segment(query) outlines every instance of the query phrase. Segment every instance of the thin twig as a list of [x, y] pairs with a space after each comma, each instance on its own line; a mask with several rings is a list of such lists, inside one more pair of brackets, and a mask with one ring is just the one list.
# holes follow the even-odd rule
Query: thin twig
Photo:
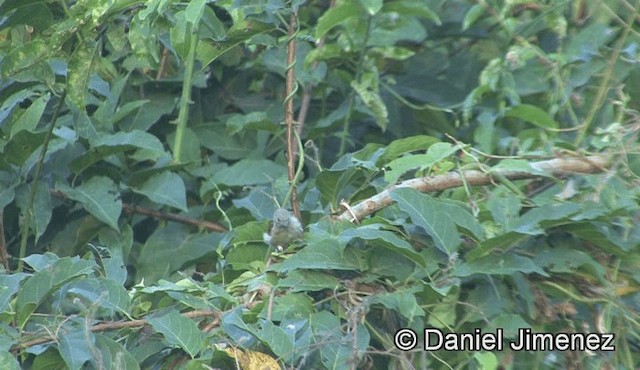
[[[90, 332], [99, 332], [129, 328], [141, 327], [149, 324], [147, 320], [143, 319], [113, 322], [107, 322], [94, 325], [90, 328]], [[50, 335], [45, 336], [18, 344], [12, 347], [11, 351], [15, 351], [21, 349], [23, 349], [50, 342], [57, 339]], [[213, 317], [215, 322], [219, 322], [220, 318], [220, 312], [209, 310], [197, 310], [181, 314], [190, 319], [209, 317]]]
[[[172, 221], [192, 226], [201, 227], [209, 231], [220, 232], [224, 232], [228, 231], [226, 227], [218, 223], [209, 221], [191, 218], [177, 214], [168, 212], [164, 212], [139, 206], [123, 203], [122, 207], [124, 211], [130, 214], [140, 214], [158, 219]], [[66, 194], [58, 190], [50, 190], [51, 194], [60, 198], [67, 198]]]

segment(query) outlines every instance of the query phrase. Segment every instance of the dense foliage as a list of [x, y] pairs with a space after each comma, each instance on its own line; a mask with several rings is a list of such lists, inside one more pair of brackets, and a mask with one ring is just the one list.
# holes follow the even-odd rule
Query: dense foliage
[[[638, 3], [633, 1], [295, 0], [58, 0], [0, 0], [0, 262], [0, 363], [7, 369], [263, 368], [268, 365], [291, 369], [564, 368], [634, 369], [640, 364], [640, 245], [637, 137], [640, 90]], [[520, 328], [538, 333], [615, 333], [615, 351], [492, 351], [398, 350], [393, 335], [402, 328], [438, 328], [445, 333], [504, 332], [505, 340], [513, 340]], [[300, 211], [305, 236], [286, 248], [272, 248], [262, 239], [275, 210], [281, 206]], [[402, 181], [423, 177], [424, 188]], [[284, 110], [291, 102], [296, 122]], [[300, 155], [288, 162], [286, 152]]]

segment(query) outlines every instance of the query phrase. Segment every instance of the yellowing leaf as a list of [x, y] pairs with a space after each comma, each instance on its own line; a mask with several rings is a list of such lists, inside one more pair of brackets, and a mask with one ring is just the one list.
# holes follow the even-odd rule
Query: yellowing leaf
[[231, 357], [237, 360], [243, 370], [280, 370], [281, 368], [277, 361], [269, 355], [260, 352], [245, 350], [234, 348], [226, 348], [221, 349]]

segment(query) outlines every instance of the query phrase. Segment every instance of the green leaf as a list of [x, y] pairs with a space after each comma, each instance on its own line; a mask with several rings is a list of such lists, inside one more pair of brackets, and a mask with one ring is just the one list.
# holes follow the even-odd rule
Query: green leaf
[[372, 112], [376, 120], [378, 127], [383, 131], [385, 131], [388, 124], [388, 113], [387, 108], [379, 93], [378, 82], [378, 73], [365, 73], [359, 81], [351, 81], [351, 86], [358, 94], [364, 103]]
[[398, 181], [398, 178], [408, 171], [415, 169], [426, 169], [432, 167], [438, 163], [454, 154], [460, 147], [452, 144], [439, 142], [429, 146], [426, 154], [412, 154], [392, 160], [387, 165], [390, 169], [385, 172], [385, 180], [389, 183], [394, 183]]
[[423, 256], [414, 250], [408, 242], [400, 238], [390, 231], [379, 229], [383, 225], [377, 224], [368, 224], [370, 225], [363, 226], [353, 229], [349, 229], [340, 234], [339, 239], [343, 241], [345, 244], [355, 238], [359, 238], [365, 240], [372, 240], [376, 241], [382, 246], [402, 255], [403, 255], [424, 268], [426, 263]]
[[437, 248], [449, 255], [455, 252], [460, 244], [460, 238], [454, 223], [447, 217], [443, 217], [438, 207], [438, 203], [429, 196], [420, 193], [412, 189], [397, 189], [391, 192], [392, 199], [396, 201], [400, 209], [408, 213], [414, 223], [424, 229], [433, 239]]
[[384, 12], [396, 12], [405, 17], [409, 17], [418, 16], [433, 21], [436, 25], [440, 26], [442, 23], [438, 15], [428, 7], [424, 1], [420, 0], [399, 0], [397, 1], [385, 2], [383, 9]]
[[194, 263], [200, 258], [215, 251], [223, 235], [216, 233], [206, 233], [200, 234], [194, 233], [186, 226], [175, 223], [169, 223], [168, 225], [156, 228], [154, 232], [145, 242], [140, 251], [137, 260], [138, 273], [149, 281], [154, 281], [180, 269], [184, 265], [190, 262]]
[[400, 291], [402, 290], [393, 292], [376, 294], [370, 298], [369, 303], [374, 304], [378, 303], [392, 310], [397, 311], [401, 315], [407, 319], [409, 325], [411, 325], [418, 316], [425, 316], [425, 311], [419, 306], [414, 292], [410, 291]]
[[24, 130], [17, 133], [4, 147], [3, 153], [8, 162], [16, 165], [21, 166], [27, 161], [36, 150], [41, 147], [46, 134], [44, 132], [36, 133]]
[[134, 130], [130, 132], [120, 132], [109, 135], [102, 135], [91, 142], [91, 149], [84, 154], [75, 159], [71, 164], [71, 168], [74, 172], [79, 173], [93, 164], [111, 155], [135, 149], [142, 149], [149, 153], [154, 158], [158, 158], [165, 153], [163, 146], [159, 139], [153, 135], [139, 130]]
[[48, 102], [50, 98], [50, 94], [45, 94], [32, 103], [29, 107], [12, 126], [11, 129], [10, 137], [15, 136], [15, 134], [21, 131], [26, 130], [33, 131], [37, 126], [40, 120]]
[[55, 289], [59, 287], [63, 284], [80, 276], [88, 275], [92, 273], [95, 265], [92, 261], [82, 260], [75, 258], [66, 257], [52, 263], [50, 268], [38, 272], [24, 282], [16, 298], [16, 318], [18, 326], [22, 328], [31, 315], [47, 296]]
[[335, 289], [340, 285], [338, 278], [324, 272], [311, 270], [293, 270], [283, 279], [278, 282], [278, 287], [289, 288], [291, 292], [318, 291], [328, 289], [333, 291]]
[[132, 187], [132, 190], [137, 193], [142, 194], [154, 202], [177, 208], [187, 213], [188, 210], [186, 202], [186, 190], [184, 182], [180, 176], [172, 172], [164, 172], [152, 177], [139, 187]]
[[39, 181], [36, 185], [36, 191], [33, 206], [33, 211], [35, 231], [35, 241], [36, 243], [46, 230], [52, 218], [52, 211], [51, 196], [49, 187], [45, 182]]
[[195, 27], [200, 24], [200, 20], [202, 19], [203, 14], [207, 0], [193, 0], [188, 3], [185, 11], [186, 19], [193, 25], [195, 26], [191, 28], [195, 31], [196, 29]]
[[545, 249], [536, 253], [534, 260], [536, 265], [540, 266], [553, 273], [574, 273], [576, 269], [583, 267], [588, 268], [595, 273], [595, 276], [603, 281], [606, 272], [603, 266], [598, 263], [588, 254], [579, 250], [573, 249], [568, 246], [564, 246], [556, 247], [554, 242], [554, 247]]
[[344, 1], [346, 2], [341, 2], [336, 6], [327, 11], [318, 19], [316, 27], [315, 36], [317, 40], [321, 39], [328, 31], [352, 17], [361, 16], [363, 12], [363, 9], [359, 2], [355, 1]]
[[323, 344], [320, 348], [320, 355], [322, 362], [327, 369], [343, 369], [348, 368], [354, 357], [364, 354], [370, 341], [370, 336], [369, 332], [362, 324], [358, 324], [351, 332], [343, 335], [340, 329], [340, 320], [328, 311], [322, 311], [312, 315], [309, 320], [312, 329], [315, 336], [324, 339]]
[[[308, 295], [304, 293], [290, 293], [274, 298], [274, 305], [271, 320], [275, 322], [279, 322], [293, 320], [298, 320], [301, 318], [307, 318], [315, 311], [314, 304], [314, 300]], [[260, 315], [261, 319], [267, 317], [267, 308], [266, 305]]]
[[548, 129], [556, 129], [560, 126], [554, 119], [550, 117], [548, 113], [541, 109], [535, 106], [526, 104], [522, 104], [508, 109], [505, 113], [505, 117], [517, 118], [535, 125], [541, 128]]
[[491, 352], [476, 352], [473, 356], [479, 365], [478, 370], [491, 370], [499, 368], [499, 363], [496, 355]]
[[284, 272], [297, 269], [321, 269], [352, 270], [365, 269], [357, 254], [353, 248], [345, 248], [339, 241], [332, 239], [328, 239], [315, 242], [311, 242], [303, 249], [281, 263], [272, 266], [273, 271]]
[[231, 166], [222, 169], [215, 173], [212, 180], [219, 184], [224, 184], [230, 186], [242, 186], [262, 184], [266, 184], [271, 182], [275, 179], [286, 175], [286, 168], [269, 160], [263, 159], [246, 159], [238, 162]]
[[545, 172], [539, 169], [534, 168], [529, 161], [524, 160], [512, 159], [505, 159], [492, 168], [492, 170], [498, 170], [509, 171], [522, 172], [534, 174], [539, 175], [545, 175]]
[[273, 24], [260, 22], [255, 20], [247, 20], [246, 19], [238, 22], [231, 27], [223, 41], [217, 41], [210, 39], [200, 40], [197, 47], [197, 54], [202, 62], [203, 69], [222, 55], [234, 47], [256, 35], [274, 30]]
[[86, 327], [82, 321], [82, 327], [78, 327], [78, 325], [67, 325], [59, 332], [61, 333], [58, 339], [58, 349], [62, 358], [63, 358], [69, 369], [76, 370], [83, 368], [83, 365], [94, 358], [93, 348], [95, 340], [94, 334]]
[[457, 304], [460, 299], [460, 293], [459, 289], [453, 289], [440, 301], [433, 305], [429, 310], [430, 314], [427, 322], [429, 326], [440, 329], [446, 329], [455, 325], [458, 314], [456, 310], [452, 310], [451, 307]]
[[[2, 29], [12, 27], [18, 25], [29, 25], [36, 28], [39, 33], [49, 27], [53, 18], [51, 10], [41, 1], [32, 1], [26, 0], [18, 3], [13, 13], [7, 12], [11, 7], [2, 6], [0, 9], [0, 14], [10, 15], [7, 20], [4, 21], [1, 27]], [[7, 3], [9, 1], [5, 1], [3, 5]]]
[[507, 249], [521, 242], [529, 237], [528, 235], [518, 233], [514, 232], [508, 232], [508, 233], [500, 235], [496, 237], [488, 239], [482, 242], [474, 249], [467, 254], [467, 260], [473, 260], [487, 255], [494, 251]]
[[86, 210], [98, 219], [118, 231], [118, 222], [122, 209], [122, 203], [117, 185], [109, 178], [101, 176], [96, 176], [76, 188], [72, 188], [65, 184], [59, 183], [57, 188], [64, 193], [69, 198], [81, 203]]
[[500, 275], [511, 275], [517, 272], [528, 274], [536, 273], [543, 276], [549, 276], [546, 272], [529, 258], [513, 254], [508, 254], [504, 255], [493, 255], [487, 256], [471, 261], [461, 263], [455, 268], [454, 275], [460, 277], [466, 277], [475, 274]]
[[520, 198], [511, 193], [501, 194], [497, 195], [495, 191], [487, 203], [488, 208], [496, 224], [500, 226], [505, 231], [513, 229], [513, 225], [519, 217], [521, 208], [522, 206]]
[[18, 291], [20, 286], [20, 282], [24, 279], [28, 277], [28, 275], [24, 273], [15, 273], [10, 275], [0, 275], [0, 312], [5, 312], [13, 299], [13, 297]]
[[193, 23], [190, 22], [186, 16], [185, 11], [180, 11], [175, 14], [175, 25], [170, 28], [170, 36], [171, 44], [178, 54], [183, 60], [186, 59], [189, 52], [192, 37], [196, 37], [193, 33], [194, 27]]
[[157, 332], [161, 333], [170, 344], [180, 347], [193, 358], [204, 348], [204, 336], [197, 326], [193, 321], [174, 310], [173, 310], [159, 316], [146, 318], [149, 323]]
[[359, 1], [363, 7], [367, 10], [368, 14], [372, 16], [378, 13], [381, 9], [383, 5], [383, 1], [381, 0], [359, 0]]
[[69, 64], [67, 78], [67, 86], [69, 99], [76, 107], [79, 111], [84, 111], [90, 77], [93, 72], [93, 67], [97, 53], [97, 43], [92, 40], [85, 38], [72, 55]]
[[99, 233], [98, 237], [100, 242], [109, 253], [101, 259], [106, 277], [120, 284], [124, 284], [127, 278], [127, 272], [126, 263], [133, 244], [133, 232], [132, 227], [128, 224], [123, 224], [119, 233], [112, 229], [103, 228]]
[[[16, 203], [24, 215], [30, 215], [29, 223], [31, 228], [35, 231], [35, 241], [37, 242], [48, 226], [52, 216], [52, 210], [50, 190], [47, 184], [41, 181], [37, 182], [38, 183], [26, 184], [18, 187], [16, 194]], [[29, 198], [31, 194], [31, 186], [36, 186], [34, 201], [31, 210], [28, 210], [29, 202]]]
[[[140, 368], [138, 362], [132, 355], [129, 349], [125, 348], [124, 346], [107, 335], [102, 334], [98, 334], [93, 336], [95, 337], [95, 345], [100, 354], [100, 356], [96, 359], [101, 363], [97, 367], [101, 369], [110, 370], [139, 370]], [[159, 349], [154, 353], [159, 353], [161, 349]]]
[[32, 370], [38, 370], [61, 369], [66, 368], [66, 364], [60, 355], [58, 351], [52, 348], [50, 348], [43, 353], [36, 356], [33, 363]]
[[538, 235], [544, 233], [544, 222], [561, 220], [570, 216], [580, 211], [580, 205], [575, 203], [563, 203], [559, 204], [551, 204], [538, 207], [531, 210], [522, 215], [517, 221], [513, 223], [513, 231], [525, 234], [534, 235]]
[[604, 47], [608, 41], [617, 34], [604, 22], [594, 22], [579, 30], [579, 31], [576, 35], [572, 37], [566, 49], [566, 56], [567, 63], [572, 63], [578, 61], [586, 62], [592, 60], [600, 55], [600, 48]]
[[44, 39], [38, 38], [15, 48], [8, 53], [1, 62], [0, 69], [0, 78], [6, 79], [19, 72], [29, 68], [33, 65], [43, 62], [49, 57], [52, 50], [51, 45]]
[[426, 150], [434, 144], [438, 143], [440, 141], [432, 136], [422, 135], [418, 135], [395, 140], [387, 145], [382, 155], [377, 159], [376, 164], [379, 167], [385, 166], [388, 162], [397, 158], [404, 154], [419, 150]]
[[88, 278], [79, 280], [70, 284], [67, 291], [68, 293], [75, 294], [86, 299], [90, 304], [99, 306], [127, 316], [129, 312], [131, 304], [131, 300], [125, 288], [120, 284], [112, 280], [100, 278]]
[[0, 351], [0, 363], [4, 364], [3, 365], [3, 368], [7, 370], [20, 370], [21, 366], [20, 365], [16, 359], [13, 354], [8, 351]]
[[286, 333], [284, 329], [275, 325], [271, 320], [261, 320], [261, 330], [256, 333], [256, 335], [265, 345], [269, 346], [276, 356], [280, 358], [290, 358], [294, 350], [292, 338]]
[[470, 27], [485, 13], [485, 7], [481, 4], [476, 4], [471, 6], [467, 12], [464, 18], [462, 25], [462, 31], [466, 31]]

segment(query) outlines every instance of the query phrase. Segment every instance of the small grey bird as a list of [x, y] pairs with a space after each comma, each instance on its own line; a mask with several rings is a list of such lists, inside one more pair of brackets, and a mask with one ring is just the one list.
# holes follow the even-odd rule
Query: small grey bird
[[263, 238], [266, 243], [276, 247], [285, 248], [294, 241], [300, 239], [303, 234], [303, 228], [301, 223], [296, 216], [287, 210], [279, 207], [274, 213], [272, 223], [273, 223], [268, 233], [263, 233]]

